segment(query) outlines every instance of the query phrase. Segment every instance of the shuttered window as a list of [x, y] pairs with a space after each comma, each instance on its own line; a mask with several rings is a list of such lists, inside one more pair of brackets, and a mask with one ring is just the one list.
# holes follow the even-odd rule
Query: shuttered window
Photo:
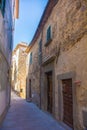
[[51, 26], [49, 26], [47, 30], [47, 43], [51, 38]]
[[42, 60], [42, 40], [40, 40], [39, 45], [39, 57], [38, 55], [39, 60], [39, 64], [41, 64]]
[[49, 26], [46, 33], [46, 41], [45, 46], [47, 46], [52, 40], [52, 31], [51, 26]]
[[3, 17], [4, 16], [5, 6], [5, 0], [0, 0], [0, 9], [2, 13]]
[[2, 0], [0, 0], [0, 5], [2, 2]]
[[0, 10], [2, 5], [2, 0], [0, 0]]
[[30, 54], [30, 64], [32, 64], [32, 51]]

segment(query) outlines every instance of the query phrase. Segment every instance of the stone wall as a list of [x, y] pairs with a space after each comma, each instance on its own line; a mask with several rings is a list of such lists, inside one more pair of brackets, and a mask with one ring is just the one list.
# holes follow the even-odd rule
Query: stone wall
[[[27, 99], [29, 99], [30, 98], [29, 93], [29, 86], [30, 88], [29, 84], [29, 80], [31, 80], [31, 94], [32, 98], [31, 96], [33, 102], [38, 106], [40, 107], [40, 71], [39, 60], [39, 56], [38, 58], [39, 54], [39, 43], [41, 39], [40, 40], [40, 36], [34, 45], [30, 50], [28, 54], [28, 62], [29, 60], [28, 64], [28, 68], [27, 81], [27, 93], [28, 91], [27, 95]], [[32, 51], [32, 64], [30, 64], [30, 54]]]
[[[75, 129], [84, 129], [82, 128], [83, 126], [83, 113], [82, 113], [84, 109], [85, 108], [87, 112], [87, 95], [86, 97], [87, 93], [86, 85], [87, 83], [86, 79], [87, 73], [87, 64], [86, 66], [87, 62], [87, 57], [86, 59], [87, 51], [87, 47], [86, 43], [87, 39], [87, 35], [84, 35], [79, 42], [78, 42], [71, 48], [67, 51], [63, 52], [61, 52], [61, 53], [58, 60], [57, 64], [55, 65], [56, 71], [55, 69], [56, 75], [56, 76], [64, 73], [65, 75], [67, 72], [71, 72], [71, 71], [76, 73], [76, 78], [74, 82], [74, 89], [75, 93], [73, 95], [75, 98], [73, 102], [73, 103], [75, 106], [75, 112], [74, 110], [75, 115], [74, 119], [75, 123]], [[57, 88], [58, 81], [56, 78], [56, 85], [55, 92], [56, 90], [55, 99], [56, 103], [58, 100], [58, 90], [57, 92], [59, 85]], [[79, 81], [81, 82], [80, 85], [76, 84], [75, 85], [75, 81]], [[58, 109], [58, 104], [54, 104], [56, 105], [55, 109], [56, 107], [56, 112], [59, 112], [57, 111]]]
[[[57, 120], [63, 121], [60, 119], [60, 113], [59, 109], [60, 101], [62, 104], [62, 100], [61, 98], [59, 102], [59, 97], [60, 93], [59, 90], [60, 86], [58, 83], [59, 81], [58, 76], [62, 75], [66, 75], [65, 77], [67, 80], [67, 74], [75, 73], [75, 76], [73, 82], [73, 122], [74, 122], [73, 126], [75, 130], [84, 130], [83, 113], [84, 108], [87, 111], [87, 82], [87, 53], [87, 1], [85, 0], [66, 0], [68, 1], [63, 0], [59, 0], [56, 5], [53, 9], [50, 16], [48, 16], [48, 19], [45, 24], [43, 28], [40, 32], [40, 34], [35, 42], [29, 51], [29, 55], [32, 51], [33, 57], [33, 62], [29, 67], [28, 73], [27, 80], [31, 79], [32, 99], [32, 100], [36, 100], [36, 98], [33, 93], [37, 93], [37, 92], [41, 94], [41, 103], [42, 109], [46, 110], [46, 102], [47, 102], [45, 97], [46, 89], [45, 75], [45, 71], [53, 71], [53, 85], [54, 83], [53, 90], [53, 99], [54, 103], [53, 108], [53, 117], [54, 115]], [[42, 63], [41, 70], [38, 61], [38, 43], [41, 38], [42, 40]], [[47, 30], [49, 26], [51, 26], [52, 32], [52, 39], [49, 45], [45, 46], [46, 44], [46, 38]], [[28, 89], [29, 85], [29, 82], [27, 85], [27, 90], [30, 90]], [[41, 75], [40, 74], [41, 71]]]
[[20, 95], [21, 97], [26, 98], [26, 53], [24, 53], [22, 49], [19, 50], [19, 54], [18, 67], [18, 79], [17, 79], [19, 83], [20, 81], [20, 92], [21, 90]]
[[15, 90], [22, 98], [26, 98], [26, 55], [25, 50], [27, 46], [25, 43], [24, 47], [22, 44], [18, 44], [14, 51], [13, 50], [12, 63], [12, 82], [13, 90]]
[[[64, 74], [68, 72], [74, 71], [76, 74], [76, 81], [81, 81], [81, 85], [79, 87], [77, 84], [75, 85], [76, 97], [76, 104], [74, 114], [76, 111], [76, 115], [74, 118], [74, 128], [77, 130], [83, 129], [83, 116], [82, 112], [85, 107], [87, 111], [87, 105], [86, 107], [87, 101], [87, 91], [86, 87], [87, 83], [86, 81], [87, 73], [86, 74], [87, 68], [87, 57], [86, 59], [87, 47], [86, 43], [87, 41], [87, 1], [83, 0], [84, 1], [80, 0], [73, 1], [75, 0], [68, 1], [70, 0], [65, 1], [63, 0], [59, 0], [57, 4], [53, 10], [47, 22], [44, 27], [43, 32], [43, 38], [42, 36], [43, 42], [43, 49], [42, 47], [43, 55], [43, 60], [42, 58], [43, 63], [48, 61], [51, 57], [55, 57], [55, 62], [54, 60], [55, 66], [55, 110], [55, 115], [57, 119], [59, 119], [58, 114], [59, 113], [58, 108], [58, 83], [57, 76], [61, 74]], [[45, 46], [46, 40], [46, 32], [49, 25], [51, 25], [52, 29], [52, 39], [51, 43], [47, 46]]]

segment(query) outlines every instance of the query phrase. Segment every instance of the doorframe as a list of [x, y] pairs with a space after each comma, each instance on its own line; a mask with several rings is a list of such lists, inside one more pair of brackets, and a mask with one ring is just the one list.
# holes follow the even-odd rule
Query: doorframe
[[[50, 71], [45, 73], [46, 79], [46, 94], [47, 94], [46, 98], [47, 106], [46, 105], [47, 113], [48, 111], [51, 115], [53, 112], [53, 73], [54, 72]], [[52, 112], [51, 114], [48, 110], [48, 89], [49, 85], [48, 87], [48, 81], [47, 77], [50, 72], [52, 75], [51, 74], [52, 78]]]
[[77, 116], [76, 111], [77, 102], [76, 91], [76, 86], [74, 82], [76, 78], [76, 73], [73, 71], [70, 72], [57, 75], [58, 83], [58, 113], [59, 119], [64, 125], [63, 118], [63, 100], [62, 87], [62, 80], [64, 79], [68, 80], [66, 79], [72, 79], [72, 88], [73, 102], [73, 128], [75, 128], [76, 124], [76, 114]]
[[29, 98], [32, 98], [32, 94], [31, 87], [31, 79], [29, 79], [29, 87], [28, 85], [29, 89]]
[[47, 113], [47, 93], [46, 95], [47, 89], [47, 84], [46, 73], [51, 72], [52, 72], [52, 76], [53, 90], [53, 104], [52, 111], [54, 111], [50, 114], [53, 116], [55, 116], [55, 71], [54, 64], [54, 60], [52, 61], [49, 63], [49, 62], [43, 66], [43, 79], [42, 84], [43, 82], [43, 87], [42, 88], [44, 89], [41, 90], [43, 94], [43, 98], [42, 96], [43, 100], [43, 104], [44, 102], [43, 107], [42, 109], [46, 111]]

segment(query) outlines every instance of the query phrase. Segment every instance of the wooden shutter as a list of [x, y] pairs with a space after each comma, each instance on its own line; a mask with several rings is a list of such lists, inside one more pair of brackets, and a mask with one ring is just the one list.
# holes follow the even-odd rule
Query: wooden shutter
[[32, 64], [32, 53], [30, 53], [30, 64]]
[[0, 0], [0, 8], [2, 12], [3, 17], [4, 16], [5, 6], [5, 0]]
[[2, 1], [3, 0], [0, 0], [0, 8], [1, 10]]
[[41, 64], [42, 60], [42, 40], [40, 40], [39, 45], [39, 64]]
[[51, 38], [51, 26], [49, 26], [47, 30], [47, 43]]

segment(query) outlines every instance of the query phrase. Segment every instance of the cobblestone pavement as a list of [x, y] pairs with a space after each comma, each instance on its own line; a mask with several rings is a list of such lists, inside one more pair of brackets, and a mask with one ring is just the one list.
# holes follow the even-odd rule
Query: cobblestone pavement
[[12, 99], [11, 106], [4, 121], [1, 129], [0, 130], [65, 130], [57, 121], [53, 119], [50, 115], [46, 114], [37, 108], [33, 103], [29, 103], [19, 97], [13, 93], [12, 94]]

